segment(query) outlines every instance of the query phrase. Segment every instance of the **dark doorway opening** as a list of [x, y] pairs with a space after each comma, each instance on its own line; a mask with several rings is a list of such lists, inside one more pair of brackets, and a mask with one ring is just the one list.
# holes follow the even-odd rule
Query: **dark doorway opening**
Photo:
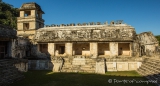
[[6, 41], [0, 41], [0, 59], [2, 59], [6, 58], [8, 53], [7, 54], [8, 50], [7, 52], [8, 45], [7, 47], [8, 42]]
[[59, 46], [59, 50], [60, 48], [59, 52], [60, 50], [59, 54], [64, 54], [65, 52], [65, 46]]

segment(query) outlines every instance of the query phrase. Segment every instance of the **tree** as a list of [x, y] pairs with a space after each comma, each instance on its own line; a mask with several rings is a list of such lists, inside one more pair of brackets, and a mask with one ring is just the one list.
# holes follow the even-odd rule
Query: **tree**
[[160, 44], [160, 35], [156, 35], [158, 36], [155, 36], [159, 42], [159, 46]]
[[0, 24], [6, 25], [16, 29], [17, 27], [17, 21], [16, 17], [18, 17], [19, 16], [18, 9], [13, 7], [11, 4], [6, 3], [1, 0], [0, 1]]

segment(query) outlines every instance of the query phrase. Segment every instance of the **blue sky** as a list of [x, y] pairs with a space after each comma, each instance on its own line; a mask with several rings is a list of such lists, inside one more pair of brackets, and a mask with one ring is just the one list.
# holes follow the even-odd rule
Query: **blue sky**
[[112, 20], [114, 21], [119, 20], [123, 20], [123, 22], [128, 24], [134, 27], [137, 33], [145, 32], [149, 31], [153, 32], [154, 35], [160, 35], [160, 0], [2, 0], [5, 2], [13, 5], [14, 7], [19, 8], [23, 3], [30, 2], [35, 2], [39, 4], [45, 13], [43, 16], [46, 25], [57, 24], [83, 23], [94, 22], [103, 22], [108, 21], [109, 24]]

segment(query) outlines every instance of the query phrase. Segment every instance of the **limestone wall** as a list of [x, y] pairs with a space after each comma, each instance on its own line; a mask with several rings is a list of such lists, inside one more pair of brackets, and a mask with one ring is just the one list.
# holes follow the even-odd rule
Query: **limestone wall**
[[[96, 72], [94, 73], [99, 72], [104, 72], [102, 73], [109, 71], [127, 71], [136, 70], [141, 66], [142, 62], [137, 61], [133, 62], [135, 61], [131, 62], [132, 61], [116, 62], [118, 61], [112, 62], [98, 61], [95, 63], [92, 61], [89, 63], [86, 64], [86, 62], [89, 61], [84, 58], [75, 58], [71, 61], [72, 65], [76, 66], [77, 65], [82, 65], [88, 67], [88, 65], [87, 64], [93, 64], [89, 66], [93, 66], [97, 68], [93, 70]], [[51, 70], [56, 69], [53, 67], [57, 67], [56, 65], [57, 61], [55, 62], [51, 62], [51, 60], [28, 60], [28, 69], [31, 70]], [[70, 63], [64, 62], [64, 64], [67, 64], [69, 65]], [[55, 66], [52, 65], [54, 64]], [[90, 69], [85, 69], [88, 70]], [[64, 65], [66, 66], [68, 65], [66, 65]], [[106, 64], [106, 68], [105, 66]], [[67, 66], [69, 67], [71, 66]]]
[[14, 65], [19, 71], [23, 72], [27, 72], [28, 70], [28, 63], [22, 62], [18, 62], [20, 63], [15, 63]]
[[144, 32], [140, 34], [136, 37], [139, 38], [137, 40], [139, 41], [140, 47], [140, 56], [145, 56], [143, 55], [150, 56], [154, 56], [155, 55], [157, 51], [156, 52], [156, 47], [158, 47], [158, 41], [151, 32]]
[[29, 40], [25, 38], [19, 37], [16, 39], [12, 40], [12, 49], [11, 47], [12, 51], [12, 57], [15, 58], [22, 58], [26, 57], [27, 53], [25, 52], [29, 51], [29, 48], [31, 47], [28, 46], [29, 42]]
[[31, 70], [52, 70], [53, 69], [53, 65], [51, 61], [49, 60], [28, 60], [28, 69]]
[[42, 28], [38, 30], [37, 31], [35, 35], [34, 41], [39, 42], [47, 42], [64, 41], [119, 41], [123, 40], [128, 41], [133, 41], [133, 40], [135, 36], [135, 31], [133, 27], [125, 26], [123, 28], [118, 26], [113, 27], [101, 25], [97, 26], [81, 26], [59, 27], [52, 27]]
[[141, 66], [142, 62], [106, 62], [106, 67], [107, 65], [106, 69], [107, 67], [107, 71], [125, 71], [136, 70]]

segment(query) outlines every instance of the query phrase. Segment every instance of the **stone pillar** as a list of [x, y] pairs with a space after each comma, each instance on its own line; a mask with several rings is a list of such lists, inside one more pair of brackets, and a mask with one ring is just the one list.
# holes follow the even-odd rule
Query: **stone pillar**
[[129, 44], [130, 50], [130, 56], [132, 56], [133, 50], [132, 52], [133, 48], [132, 49], [133, 44], [131, 43]]
[[20, 17], [24, 17], [24, 11], [20, 11]]
[[109, 47], [110, 45], [110, 56], [113, 57], [118, 56], [118, 42], [110, 42]]
[[32, 16], [36, 17], [37, 13], [36, 10], [31, 10], [31, 16]]
[[[65, 51], [66, 55], [72, 56], [73, 47], [73, 43], [65, 43]], [[78, 47], [78, 46], [77, 45], [77, 47]]]
[[55, 44], [53, 43], [48, 43], [48, 51], [51, 56], [54, 56], [55, 52]]
[[90, 50], [91, 58], [97, 58], [98, 54], [98, 47], [97, 43], [93, 42], [95, 43], [91, 42], [93, 43], [90, 43]]
[[105, 74], [105, 61], [106, 60], [102, 59], [98, 61], [96, 61], [96, 68], [95, 72], [101, 74]]

